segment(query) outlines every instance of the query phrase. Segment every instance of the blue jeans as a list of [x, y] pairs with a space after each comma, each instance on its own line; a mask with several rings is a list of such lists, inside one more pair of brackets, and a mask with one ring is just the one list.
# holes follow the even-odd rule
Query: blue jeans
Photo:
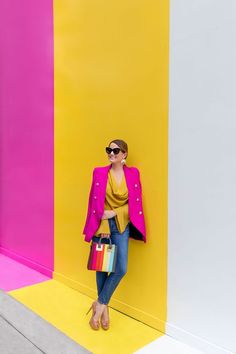
[[[110, 236], [112, 243], [117, 244], [117, 260], [115, 272], [110, 273], [106, 272], [96, 271], [96, 278], [98, 297], [98, 301], [102, 304], [108, 304], [111, 297], [113, 293], [118, 285], [120, 281], [127, 272], [128, 252], [129, 230], [129, 222], [127, 225], [123, 233], [120, 233], [118, 229], [116, 224], [115, 217], [111, 217], [113, 218], [108, 219], [110, 230], [111, 236]], [[92, 241], [98, 242], [101, 237], [93, 236]], [[101, 241], [103, 243], [109, 243], [109, 240], [103, 237]]]

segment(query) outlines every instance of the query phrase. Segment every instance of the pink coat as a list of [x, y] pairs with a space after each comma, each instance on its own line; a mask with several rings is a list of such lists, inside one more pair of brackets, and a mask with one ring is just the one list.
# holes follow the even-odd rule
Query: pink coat
[[[94, 168], [91, 188], [89, 197], [87, 215], [83, 233], [85, 236], [85, 241], [90, 242], [93, 236], [99, 227], [104, 210], [104, 206], [106, 193], [106, 189], [108, 177], [108, 173], [112, 165], [110, 164], [106, 166]], [[142, 189], [139, 170], [135, 167], [129, 167], [125, 165], [123, 166], [128, 190], [128, 205], [130, 224], [130, 237], [139, 240], [146, 242], [146, 231], [142, 201]]]

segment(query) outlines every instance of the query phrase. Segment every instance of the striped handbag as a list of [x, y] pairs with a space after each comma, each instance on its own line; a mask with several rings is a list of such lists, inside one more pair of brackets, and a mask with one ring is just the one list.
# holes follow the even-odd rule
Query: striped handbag
[[105, 272], [114, 272], [115, 270], [116, 263], [117, 257], [117, 247], [116, 245], [111, 243], [111, 240], [109, 236], [109, 244], [107, 244], [101, 243], [102, 238], [100, 236], [99, 242], [92, 242], [90, 246], [90, 251], [87, 265], [87, 269], [89, 270], [93, 270]]

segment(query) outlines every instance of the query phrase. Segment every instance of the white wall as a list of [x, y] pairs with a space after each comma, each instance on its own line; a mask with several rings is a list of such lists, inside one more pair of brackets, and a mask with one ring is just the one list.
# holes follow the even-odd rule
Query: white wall
[[236, 0], [171, 0], [170, 57], [169, 151], [169, 234], [168, 257], [168, 316], [167, 333], [208, 353], [216, 354], [230, 351], [236, 353]]

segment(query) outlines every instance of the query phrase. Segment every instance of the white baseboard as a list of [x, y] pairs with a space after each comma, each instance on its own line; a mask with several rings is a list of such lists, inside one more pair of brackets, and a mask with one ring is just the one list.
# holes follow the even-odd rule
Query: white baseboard
[[236, 354], [231, 351], [225, 348], [215, 345], [215, 344], [208, 341], [185, 330], [181, 328], [167, 322], [166, 325], [166, 335], [170, 336], [175, 339], [182, 342], [207, 354]]

